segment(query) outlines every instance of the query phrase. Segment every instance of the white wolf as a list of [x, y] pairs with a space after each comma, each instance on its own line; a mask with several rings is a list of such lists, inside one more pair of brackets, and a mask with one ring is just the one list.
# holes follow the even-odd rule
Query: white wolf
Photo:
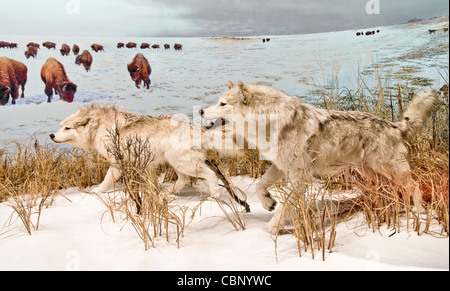
[[[277, 144], [277, 153], [269, 158], [272, 164], [256, 185], [256, 193], [265, 209], [272, 211], [277, 203], [271, 196], [267, 189], [279, 179], [288, 178], [290, 182], [298, 185], [310, 181], [315, 177], [321, 177], [335, 173], [340, 169], [352, 166], [370, 170], [402, 186], [412, 195], [416, 208], [420, 207], [421, 195], [418, 185], [411, 177], [410, 168], [406, 158], [407, 150], [405, 143], [422, 130], [423, 125], [430, 113], [441, 103], [434, 91], [420, 94], [410, 103], [400, 122], [389, 122], [364, 112], [347, 112], [318, 109], [307, 104], [297, 97], [288, 95], [281, 91], [266, 86], [248, 85], [241, 82], [237, 84], [228, 83], [229, 89], [219, 99], [217, 104], [201, 111], [203, 119], [221, 118], [231, 123], [243, 124], [239, 121], [249, 115], [274, 115], [278, 118], [276, 132], [271, 132], [270, 136], [276, 136]], [[287, 219], [285, 211], [279, 208], [270, 222], [265, 225], [265, 229], [272, 233]], [[247, 138], [255, 140], [253, 136], [266, 127], [260, 125], [255, 133], [248, 132]]]
[[150, 151], [155, 158], [151, 163], [151, 167], [166, 163], [173, 167], [178, 177], [172, 191], [175, 193], [182, 189], [188, 180], [188, 176], [204, 178], [207, 182], [211, 195], [217, 198], [220, 196], [220, 189], [216, 175], [205, 163], [206, 151], [199, 149], [192, 149], [193, 140], [193, 134], [197, 132], [200, 136], [202, 131], [201, 127], [193, 128], [197, 126], [186, 118], [171, 116], [162, 116], [158, 117], [139, 115], [124, 111], [112, 106], [89, 105], [83, 107], [66, 118], [61, 124], [61, 128], [55, 133], [50, 135], [51, 139], [56, 143], [68, 144], [78, 148], [96, 151], [110, 162], [110, 166], [102, 183], [92, 190], [96, 192], [105, 192], [111, 188], [116, 180], [121, 176], [120, 171], [115, 166], [113, 158], [107, 150], [107, 146], [112, 143], [108, 132], [118, 127], [122, 138], [137, 136], [143, 140], [149, 140]]

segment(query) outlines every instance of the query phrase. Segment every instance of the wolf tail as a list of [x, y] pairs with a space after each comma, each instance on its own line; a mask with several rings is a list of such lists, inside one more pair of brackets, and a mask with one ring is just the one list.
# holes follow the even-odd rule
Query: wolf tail
[[415, 96], [404, 113], [401, 121], [396, 123], [400, 130], [405, 141], [409, 141], [417, 134], [421, 132], [424, 124], [431, 114], [438, 106], [444, 104], [439, 99], [436, 91], [435, 90], [426, 93], [422, 92]]

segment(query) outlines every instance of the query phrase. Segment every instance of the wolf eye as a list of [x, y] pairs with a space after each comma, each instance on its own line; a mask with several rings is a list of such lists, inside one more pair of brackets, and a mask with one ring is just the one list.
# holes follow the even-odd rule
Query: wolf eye
[[65, 130], [70, 130], [72, 128], [69, 127], [65, 127]]
[[220, 106], [226, 106], [227, 104], [222, 102], [221, 101]]

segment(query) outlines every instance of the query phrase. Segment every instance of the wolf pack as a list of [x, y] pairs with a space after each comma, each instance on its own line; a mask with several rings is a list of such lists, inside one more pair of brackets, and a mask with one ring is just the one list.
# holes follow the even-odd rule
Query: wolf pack
[[[270, 192], [273, 184], [284, 179], [299, 189], [303, 189], [308, 182], [335, 174], [350, 167], [359, 169], [401, 186], [410, 197], [417, 212], [421, 211], [422, 195], [417, 182], [413, 179], [407, 157], [408, 151], [406, 145], [415, 135], [419, 134], [431, 113], [442, 104], [436, 91], [420, 92], [414, 97], [399, 122], [391, 122], [365, 112], [328, 110], [314, 107], [301, 99], [269, 86], [246, 84], [241, 81], [235, 83], [228, 81], [228, 88], [219, 98], [215, 105], [194, 110], [196, 114], [193, 119], [177, 115], [159, 116], [139, 115], [111, 105], [88, 105], [81, 108], [62, 121], [59, 130], [49, 136], [56, 144], [68, 144], [81, 149], [96, 151], [108, 161], [110, 165], [103, 182], [91, 191], [99, 193], [111, 191], [121, 174], [108, 148], [112, 141], [109, 132], [119, 130], [121, 139], [136, 137], [149, 141], [151, 152], [155, 157], [148, 167], [169, 164], [179, 177], [171, 189], [172, 194], [178, 194], [192, 176], [205, 179], [212, 199], [220, 199], [222, 191], [217, 174], [210, 166], [206, 152], [213, 150], [224, 158], [240, 155], [247, 149], [257, 149], [261, 159], [268, 160], [270, 165], [256, 184], [256, 194], [266, 211], [274, 211], [274, 215], [263, 227], [268, 233], [275, 234], [280, 226], [288, 222], [289, 217]], [[205, 120], [215, 121], [214, 126], [203, 126]]]
[[[256, 185], [256, 194], [265, 210], [275, 212], [271, 220], [264, 225], [264, 230], [274, 234], [289, 218], [283, 207], [277, 207], [277, 201], [270, 192], [270, 186], [281, 180], [289, 181], [299, 194], [306, 191], [305, 186], [314, 180], [338, 174], [349, 168], [357, 168], [375, 177], [379, 177], [401, 186], [413, 201], [415, 210], [420, 214], [422, 203], [422, 194], [416, 181], [412, 178], [410, 166], [407, 159], [407, 144], [420, 132], [431, 113], [442, 104], [436, 91], [418, 93], [412, 100], [399, 122], [391, 122], [365, 112], [328, 110], [314, 107], [301, 99], [269, 86], [228, 82], [228, 89], [220, 97], [215, 105], [205, 108], [196, 108], [193, 119], [178, 115], [159, 116], [139, 115], [111, 105], [86, 105], [61, 122], [59, 130], [49, 136], [56, 144], [68, 144], [81, 149], [96, 151], [111, 164], [103, 181], [91, 191], [101, 193], [110, 191], [121, 176], [113, 155], [107, 150], [112, 144], [110, 132], [119, 132], [122, 140], [135, 136], [147, 141], [154, 158], [148, 167], [155, 168], [163, 164], [169, 164], [177, 174], [177, 179], [170, 192], [178, 194], [191, 177], [205, 179], [212, 199], [220, 199], [222, 189], [219, 183], [219, 172], [207, 158], [208, 151], [213, 151], [223, 158], [242, 155], [247, 149], [257, 149], [261, 159], [269, 161], [269, 166]], [[62, 64], [54, 58], [49, 58], [42, 68], [41, 77], [45, 85], [45, 92], [50, 103], [54, 91], [63, 101], [72, 102], [78, 87], [69, 80]], [[27, 66], [3, 56], [0, 60], [0, 104], [6, 104], [11, 94], [13, 103], [18, 96], [19, 86], [22, 86], [22, 98], [26, 79]], [[137, 89], [143, 81], [144, 87], [149, 90], [151, 68], [146, 58], [139, 52], [127, 67]], [[88, 51], [76, 58], [76, 64], [83, 64], [88, 71], [93, 60]], [[210, 126], [204, 126], [204, 121], [211, 121]], [[289, 199], [295, 200], [292, 194]]]

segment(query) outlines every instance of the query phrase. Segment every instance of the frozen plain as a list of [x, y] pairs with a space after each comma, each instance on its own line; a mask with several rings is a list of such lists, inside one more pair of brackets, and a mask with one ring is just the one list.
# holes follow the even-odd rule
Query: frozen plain
[[[448, 25], [447, 21], [381, 27], [380, 33], [370, 37], [355, 37], [355, 30], [304, 35], [271, 36], [271, 42], [263, 44], [258, 36], [243, 40], [190, 38], [98, 38], [35, 36], [0, 36], [2, 40], [19, 43], [19, 50], [0, 49], [0, 55], [24, 62], [29, 68], [25, 97], [16, 104], [0, 107], [0, 149], [9, 149], [13, 140], [24, 140], [36, 134], [43, 142], [48, 142], [48, 135], [58, 129], [60, 121], [81, 106], [92, 102], [114, 104], [140, 114], [192, 114], [192, 106], [207, 106], [214, 103], [226, 88], [227, 80], [268, 84], [313, 102], [314, 83], [326, 86], [334, 70], [339, 69], [339, 86], [353, 87], [359, 68], [388, 60], [391, 65], [385, 69], [394, 71], [412, 65], [421, 69], [416, 74], [434, 80], [433, 88], [439, 88], [443, 82], [439, 74], [448, 66], [448, 54], [435, 54], [418, 58], [407, 58], [415, 52], [432, 49], [435, 41], [448, 42], [448, 34], [428, 34], [428, 29]], [[245, 215], [246, 231], [235, 231], [215, 202], [204, 202], [201, 210], [187, 228], [178, 248], [174, 238], [168, 242], [161, 236], [155, 247], [145, 251], [142, 243], [130, 225], [111, 220], [104, 205], [95, 196], [69, 188], [55, 202], [51, 207], [43, 210], [39, 230], [28, 235], [7, 202], [0, 204], [0, 270], [62, 270], [69, 269], [92, 270], [449, 270], [449, 239], [438, 235], [421, 235], [404, 231], [391, 236], [392, 230], [382, 228], [380, 232], [373, 232], [356, 217], [338, 227], [335, 247], [323, 263], [320, 253], [302, 252], [302, 257], [298, 256], [296, 241], [291, 235], [279, 236], [275, 247], [274, 238], [261, 229], [272, 215], [263, 209], [254, 194], [255, 181], [247, 177], [234, 177], [233, 183], [247, 193], [252, 213]], [[64, 64], [69, 77], [79, 87], [73, 104], [60, 101], [57, 95], [51, 104], [45, 102], [44, 85], [40, 79], [40, 68], [50, 55]], [[58, 50], [39, 49], [38, 58], [26, 60], [23, 54], [25, 44], [31, 41], [41, 43], [47, 40], [55, 41], [58, 47], [63, 43], [77, 43], [83, 51], [93, 43], [105, 45], [105, 52], [92, 53], [94, 60], [90, 73], [74, 63], [74, 56], [62, 57]], [[129, 77], [126, 66], [137, 52], [142, 52], [148, 58], [153, 70], [151, 90], [137, 90]], [[182, 43], [184, 47], [182, 52], [158, 50], [118, 49], [114, 46], [119, 41], [123, 42]], [[175, 203], [192, 207], [207, 196], [186, 187]], [[398, 81], [391, 79], [393, 86]]]

